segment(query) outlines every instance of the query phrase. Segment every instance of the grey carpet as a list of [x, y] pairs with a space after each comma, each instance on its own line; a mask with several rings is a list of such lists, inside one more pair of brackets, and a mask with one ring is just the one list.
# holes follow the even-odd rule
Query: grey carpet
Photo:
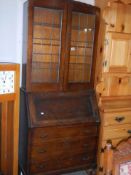
[[76, 172], [65, 174], [62, 175], [89, 175], [84, 171], [78, 171]]

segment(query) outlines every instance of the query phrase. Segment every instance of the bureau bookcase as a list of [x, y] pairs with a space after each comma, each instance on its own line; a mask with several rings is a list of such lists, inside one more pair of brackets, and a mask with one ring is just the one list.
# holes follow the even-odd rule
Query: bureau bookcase
[[99, 126], [99, 115], [94, 90], [95, 67], [96, 59], [98, 27], [99, 23], [99, 9], [96, 7], [82, 3], [69, 0], [29, 0], [24, 7], [24, 25], [23, 52], [23, 56], [21, 100], [21, 110], [20, 143], [20, 166], [23, 171], [30, 175], [47, 174], [58, 174], [65, 172], [82, 169], [94, 169], [96, 165], [96, 157]]

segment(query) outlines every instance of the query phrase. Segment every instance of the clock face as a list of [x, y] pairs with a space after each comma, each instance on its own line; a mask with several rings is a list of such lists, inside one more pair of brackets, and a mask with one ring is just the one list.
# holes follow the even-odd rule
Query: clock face
[[15, 71], [0, 71], [0, 94], [5, 94], [14, 93], [14, 79]]

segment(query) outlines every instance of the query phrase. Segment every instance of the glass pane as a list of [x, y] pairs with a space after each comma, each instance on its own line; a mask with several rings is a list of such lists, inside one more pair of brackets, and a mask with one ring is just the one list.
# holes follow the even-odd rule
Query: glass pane
[[70, 56], [69, 69], [69, 82], [75, 83], [89, 82], [90, 80], [92, 63], [93, 49], [94, 38], [95, 26], [95, 15], [73, 12], [72, 15], [72, 23], [71, 42]]
[[54, 83], [59, 82], [59, 71], [60, 61], [61, 43], [61, 39], [62, 19], [63, 11], [59, 10], [49, 9], [45, 8], [35, 7], [34, 10], [34, 15], [33, 32], [34, 30], [33, 37], [33, 44], [32, 63], [32, 73], [31, 78], [32, 76], [32, 82], [43, 83], [41, 82]]

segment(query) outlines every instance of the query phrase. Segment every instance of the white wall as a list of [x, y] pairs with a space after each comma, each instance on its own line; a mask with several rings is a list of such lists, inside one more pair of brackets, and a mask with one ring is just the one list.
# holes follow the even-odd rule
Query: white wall
[[95, 4], [95, 0], [76, 0], [74, 1], [79, 1], [85, 3], [93, 5]]
[[[0, 62], [14, 62], [21, 63], [22, 57], [22, 27], [23, 7], [23, 3], [27, 0], [0, 0]], [[92, 5], [94, 4], [94, 0], [77, 0], [85, 3], [92, 4]]]
[[0, 0], [0, 61], [16, 61], [17, 55], [16, 57], [17, 47], [17, 34], [16, 36], [17, 30], [17, 11], [17, 1], [15, 0]]

